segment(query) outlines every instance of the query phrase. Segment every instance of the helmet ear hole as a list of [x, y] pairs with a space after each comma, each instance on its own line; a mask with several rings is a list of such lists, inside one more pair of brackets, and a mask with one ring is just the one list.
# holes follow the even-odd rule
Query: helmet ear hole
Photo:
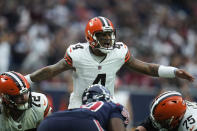
[[172, 101], [173, 103], [177, 103], [177, 101]]

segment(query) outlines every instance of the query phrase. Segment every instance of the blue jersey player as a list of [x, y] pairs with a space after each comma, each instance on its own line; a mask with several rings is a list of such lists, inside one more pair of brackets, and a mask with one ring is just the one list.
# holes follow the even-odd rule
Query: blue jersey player
[[126, 110], [122, 105], [113, 103], [111, 100], [111, 96], [109, 90], [103, 86], [97, 84], [91, 86], [85, 90], [82, 96], [82, 101], [83, 105], [79, 108], [71, 109], [65, 111], [57, 112], [51, 115], [44, 120], [40, 125], [38, 129], [38, 131], [55, 131], [53, 130], [62, 131], [107, 131], [126, 131], [126, 128], [125, 128], [128, 123], [129, 114]]

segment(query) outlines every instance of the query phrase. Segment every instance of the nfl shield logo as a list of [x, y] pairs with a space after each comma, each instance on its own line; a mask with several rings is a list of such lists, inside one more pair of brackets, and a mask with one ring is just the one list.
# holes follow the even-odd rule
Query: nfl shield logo
[[102, 68], [102, 66], [98, 66], [98, 70], [101, 70]]

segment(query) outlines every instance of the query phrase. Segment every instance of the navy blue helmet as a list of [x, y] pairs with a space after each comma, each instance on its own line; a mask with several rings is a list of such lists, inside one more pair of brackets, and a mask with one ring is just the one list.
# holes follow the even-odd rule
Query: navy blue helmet
[[110, 91], [106, 88], [104, 86], [97, 84], [93, 84], [95, 85], [92, 85], [86, 89], [84, 91], [82, 97], [82, 104], [87, 104], [92, 102], [101, 101], [110, 102], [112, 97], [111, 96]]

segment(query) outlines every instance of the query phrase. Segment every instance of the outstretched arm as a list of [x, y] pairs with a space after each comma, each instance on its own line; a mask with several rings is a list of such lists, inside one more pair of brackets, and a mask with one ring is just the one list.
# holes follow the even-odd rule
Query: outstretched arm
[[134, 58], [131, 54], [130, 58], [125, 64], [128, 68], [141, 73], [153, 76], [158, 76], [158, 72], [159, 66], [158, 64], [147, 63]]
[[184, 70], [169, 66], [164, 66], [156, 64], [151, 63], [147, 63], [134, 58], [131, 54], [130, 58], [125, 64], [128, 68], [136, 71], [141, 73], [153, 76], [159, 77], [172, 78], [176, 77], [188, 80], [192, 82], [193, 80], [194, 82], [194, 77], [190, 74]]
[[53, 65], [50, 65], [40, 69], [32, 73], [27, 76], [26, 77], [29, 82], [31, 81], [33, 82], [37, 82], [51, 78], [56, 75], [62, 72], [70, 69], [74, 69], [74, 68], [66, 63], [65, 59], [61, 59], [60, 61]]

